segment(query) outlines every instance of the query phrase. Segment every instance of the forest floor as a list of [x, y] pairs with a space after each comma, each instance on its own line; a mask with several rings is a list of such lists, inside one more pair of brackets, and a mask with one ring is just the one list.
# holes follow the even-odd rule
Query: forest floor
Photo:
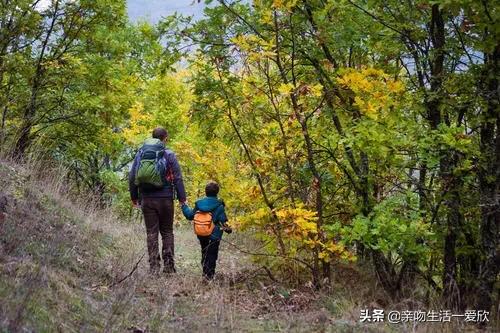
[[[377, 295], [374, 279], [352, 268], [338, 269], [334, 274], [334, 284], [331, 288], [315, 291], [309, 287], [291, 288], [286, 284], [275, 281], [246, 255], [236, 250], [228, 243], [222, 242], [215, 281], [208, 284], [201, 279], [199, 244], [187, 223], [179, 222], [175, 229], [177, 274], [156, 277], [149, 275], [145, 246], [145, 231], [141, 221], [121, 221], [111, 213], [98, 208], [88, 201], [68, 200], [63, 183], [57, 179], [38, 179], [25, 170], [9, 163], [0, 162], [0, 332], [216, 332], [419, 332], [456, 331], [457, 327], [439, 325], [423, 326], [359, 323], [360, 309], [372, 307], [384, 308], [383, 296]], [[244, 248], [252, 247], [251, 237], [236, 233], [225, 238]]]

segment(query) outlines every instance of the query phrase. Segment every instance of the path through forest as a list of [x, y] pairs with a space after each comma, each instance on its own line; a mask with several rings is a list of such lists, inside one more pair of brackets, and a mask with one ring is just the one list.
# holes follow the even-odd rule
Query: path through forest
[[[199, 245], [190, 227], [186, 225], [180, 225], [175, 230], [176, 261], [177, 273], [169, 276], [151, 277], [148, 273], [148, 265], [146, 256], [142, 259], [136, 271], [128, 278], [110, 290], [118, 301], [115, 305], [116, 310], [109, 320], [110, 327], [121, 327], [132, 330], [143, 331], [239, 331], [247, 332], [267, 331], [321, 331], [333, 326], [351, 331], [357, 323], [343, 320], [334, 323], [330, 313], [315, 303], [320, 295], [308, 294], [284, 287], [273, 281], [256, 265], [252, 263], [249, 257], [236, 250], [228, 242], [222, 242], [215, 281], [206, 285], [201, 276]], [[140, 258], [141, 247], [145, 252], [142, 225], [136, 224], [130, 227], [129, 236], [134, 235], [131, 246]], [[232, 242], [236, 237], [238, 244], [245, 243], [245, 236], [231, 235], [225, 238]], [[133, 269], [135, 260], [129, 260], [129, 266]], [[127, 320], [126, 324], [116, 322], [124, 318]]]
[[[221, 246], [215, 282], [206, 284], [201, 277], [199, 244], [188, 222], [179, 217], [174, 229], [176, 250], [177, 273], [169, 276], [152, 277], [148, 272], [144, 226], [142, 220], [126, 221], [86, 200], [69, 200], [60, 177], [42, 179], [34, 176], [26, 183], [27, 169], [0, 161], [0, 318], [0, 331], [69, 332], [357, 332], [434, 332], [437, 326], [416, 326], [411, 323], [391, 326], [385, 323], [359, 323], [360, 309], [390, 307], [405, 308], [410, 303], [385, 304], [383, 290], [358, 266], [335, 263], [332, 286], [314, 290], [303, 275], [302, 283], [290, 276], [283, 282], [284, 274], [277, 274], [280, 266], [275, 267], [270, 274], [251, 258], [234, 247], [252, 252], [263, 252], [252, 234], [238, 230], [226, 236]], [[456, 332], [454, 325], [439, 325], [440, 331]]]

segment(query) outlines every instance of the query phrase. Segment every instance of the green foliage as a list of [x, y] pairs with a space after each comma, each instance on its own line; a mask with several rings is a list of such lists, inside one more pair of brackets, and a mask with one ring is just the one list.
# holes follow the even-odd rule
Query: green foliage
[[340, 230], [343, 236], [344, 241], [351, 243], [358, 241], [370, 248], [380, 250], [387, 254], [391, 254], [402, 260], [410, 258], [418, 258], [425, 264], [425, 259], [429, 257], [434, 246], [434, 234], [431, 229], [431, 225], [425, 222], [419, 209], [418, 204], [418, 197], [415, 193], [409, 192], [388, 197], [375, 206], [369, 216], [359, 215], [353, 219], [352, 225], [346, 226]]
[[[90, 191], [125, 215], [130, 212], [125, 180], [135, 150], [157, 125], [169, 129], [169, 145], [180, 158], [190, 198], [201, 196], [204, 185], [210, 178], [219, 181], [233, 226], [252, 231], [271, 255], [270, 264], [291, 270], [290, 257], [310, 272], [314, 284], [329, 276], [329, 269], [336, 260], [355, 260], [355, 254], [376, 260], [374, 267], [385, 288], [394, 296], [402, 289], [401, 281], [409, 270], [427, 277], [452, 276], [462, 290], [470, 290], [480, 271], [473, 255], [493, 259], [497, 242], [491, 220], [496, 207], [499, 184], [497, 147], [498, 135], [498, 10], [491, 4], [468, 0], [430, 1], [334, 1], [304, 0], [206, 1], [205, 16], [197, 21], [177, 15], [165, 18], [155, 26], [142, 21], [134, 25], [127, 21], [124, 1], [54, 1], [44, 10], [32, 7], [28, 1], [18, 0], [0, 9], [0, 71], [1, 148], [12, 148], [19, 157], [30, 151], [67, 166], [80, 191]], [[442, 278], [445, 290], [454, 283]]]

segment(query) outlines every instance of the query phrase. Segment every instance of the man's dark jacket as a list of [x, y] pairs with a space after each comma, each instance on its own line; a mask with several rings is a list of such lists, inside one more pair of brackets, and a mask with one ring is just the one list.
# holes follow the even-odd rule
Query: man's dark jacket
[[[142, 151], [142, 147], [137, 153], [134, 159], [129, 175], [129, 190], [131, 198], [134, 202], [140, 198], [173, 198], [173, 187], [175, 187], [177, 198], [181, 203], [187, 200], [180, 167], [175, 154], [172, 150], [165, 149], [164, 153], [164, 157], [166, 161], [167, 174], [171, 174], [171, 180], [165, 182], [162, 188], [158, 189], [144, 189], [135, 185], [135, 177], [140, 160], [140, 158]], [[165, 148], [164, 143], [157, 139], [147, 139], [143, 145], [160, 145]]]

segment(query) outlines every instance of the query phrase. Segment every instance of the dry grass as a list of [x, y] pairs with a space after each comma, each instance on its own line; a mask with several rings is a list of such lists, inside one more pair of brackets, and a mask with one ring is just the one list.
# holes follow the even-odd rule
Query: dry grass
[[[411, 332], [462, 331], [467, 327], [430, 325], [409, 326], [359, 323], [360, 310], [367, 308], [404, 309], [418, 305], [407, 303], [391, 304], [369, 272], [358, 266], [335, 264], [334, 283], [330, 289], [315, 291], [305, 285], [293, 287], [274, 281], [247, 256], [237, 251], [226, 243], [222, 243], [215, 282], [206, 284], [201, 278], [199, 245], [189, 226], [181, 221], [175, 228], [177, 275], [153, 277], [147, 273], [147, 258], [143, 258], [133, 271], [134, 266], [145, 251], [145, 231], [141, 220], [122, 221], [109, 210], [100, 209], [91, 198], [73, 197], [64, 182], [64, 170], [48, 170], [35, 164], [23, 167], [4, 161], [0, 163], [0, 204], [3, 196], [7, 202], [5, 218], [0, 220], [0, 330], [12, 331], [69, 332], [225, 332]], [[244, 247], [252, 247], [251, 237], [245, 237]], [[232, 235], [227, 238], [242, 245], [237, 235]], [[130, 274], [122, 283], [110, 286]], [[31, 170], [44, 170], [40, 174]]]

